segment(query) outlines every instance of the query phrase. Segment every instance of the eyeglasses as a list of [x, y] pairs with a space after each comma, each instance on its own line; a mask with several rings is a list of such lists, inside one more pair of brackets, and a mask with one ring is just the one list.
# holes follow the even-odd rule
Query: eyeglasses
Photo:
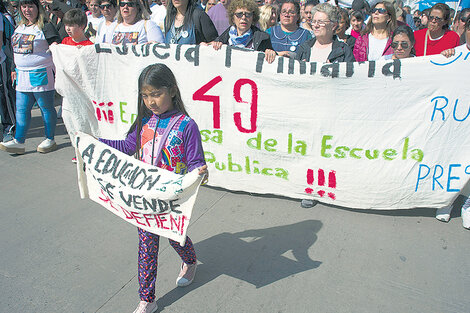
[[440, 22], [444, 19], [443, 18], [435, 16], [429, 16], [429, 21], [433, 21]]
[[297, 12], [292, 10], [286, 11], [284, 10], [280, 12], [280, 14], [285, 16], [286, 15], [295, 15], [296, 13]]
[[387, 10], [382, 8], [375, 8], [371, 10], [372, 15], [374, 13], [384, 14], [388, 14]]
[[408, 49], [410, 47], [410, 43], [405, 41], [395, 41], [391, 43], [392, 50], [393, 49], [397, 49], [400, 44], [403, 49]]
[[311, 26], [317, 25], [321, 27], [325, 27], [326, 25], [327, 24], [331, 22], [332, 21], [327, 20], [329, 21], [317, 20], [312, 20], [310, 24], [313, 25]]
[[106, 4], [98, 6], [102, 9], [109, 9], [113, 6], [110, 4]]
[[238, 13], [234, 13], [234, 17], [235, 16], [239, 19], [241, 19], [244, 15], [248, 20], [248, 18], [252, 18], [253, 17], [253, 13], [251, 12], [236, 12]]
[[468, 16], [462, 16], [460, 17], [460, 21], [464, 23], [470, 18], [470, 15], [466, 15]]
[[120, 7], [125, 7], [127, 5], [129, 7], [136, 7], [137, 5], [137, 3], [135, 2], [120, 2]]

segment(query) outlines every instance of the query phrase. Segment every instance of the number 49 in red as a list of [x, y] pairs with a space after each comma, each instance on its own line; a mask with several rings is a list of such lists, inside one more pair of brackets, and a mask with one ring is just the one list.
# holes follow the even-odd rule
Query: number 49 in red
[[[242, 126], [242, 117], [240, 112], [235, 112], [233, 115], [235, 124], [238, 130], [243, 133], [252, 133], [256, 132], [257, 116], [258, 88], [255, 82], [249, 79], [240, 79], [235, 82], [233, 92], [233, 96], [236, 102], [248, 104], [250, 105], [250, 128], [246, 128]], [[220, 129], [220, 97], [206, 94], [213, 87], [223, 80], [221, 76], [217, 76], [204, 85], [193, 94], [193, 100], [198, 101], [203, 101], [212, 102], [213, 106], [213, 127], [216, 129]], [[241, 98], [241, 88], [245, 85], [250, 85], [251, 89], [251, 101], [246, 101]]]

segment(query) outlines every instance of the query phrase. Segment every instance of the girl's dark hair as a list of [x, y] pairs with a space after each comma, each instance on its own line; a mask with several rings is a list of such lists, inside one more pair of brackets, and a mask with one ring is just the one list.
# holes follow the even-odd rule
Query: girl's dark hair
[[[379, 1], [374, 5], [372, 9], [374, 9], [377, 5], [381, 4], [384, 5], [386, 11], [390, 18], [387, 24], [386, 30], [389, 37], [392, 35], [392, 31], [396, 28], [397, 21], [396, 23], [396, 11], [392, 3], [387, 1]], [[369, 34], [372, 32], [373, 28], [374, 27], [372, 22], [373, 18], [370, 18], [363, 32], [362, 31], [362, 35]]]
[[[170, 29], [175, 19], [177, 13], [177, 9], [173, 6], [172, 0], [168, 0], [167, 9], [167, 15], [164, 23], [165, 33], [167, 33]], [[183, 29], [187, 29], [189, 24], [190, 24], [192, 19], [193, 13], [196, 8], [196, 1], [194, 0], [188, 0], [186, 11], [184, 16], [183, 25], [182, 24]]]
[[347, 25], [346, 29], [350, 27], [350, 18], [348, 13], [346, 9], [341, 8], [339, 9], [338, 10], [340, 17], [340, 21], [342, 17], [345, 21], [346, 26]]
[[128, 135], [137, 129], [136, 144], [137, 157], [140, 159], [140, 133], [144, 124], [144, 120], [148, 120], [153, 114], [145, 105], [141, 93], [143, 86], [150, 86], [156, 89], [167, 88], [169, 89], [174, 88], [176, 92], [174, 97], [172, 99], [174, 108], [185, 115], [189, 116], [184, 106], [175, 76], [171, 70], [165, 65], [160, 63], [156, 63], [146, 67], [141, 73], [138, 80], [138, 111], [136, 119], [129, 131]]
[[357, 19], [357, 20], [361, 20], [364, 21], [364, 14], [360, 11], [352, 11], [350, 15], [351, 19], [353, 17]]
[[294, 5], [295, 9], [296, 12], [298, 17], [297, 24], [298, 25], [300, 25], [301, 18], [300, 15], [300, 3], [295, 0], [285, 0], [281, 2], [279, 8], [278, 15], [280, 18], [283, 5], [289, 3]]

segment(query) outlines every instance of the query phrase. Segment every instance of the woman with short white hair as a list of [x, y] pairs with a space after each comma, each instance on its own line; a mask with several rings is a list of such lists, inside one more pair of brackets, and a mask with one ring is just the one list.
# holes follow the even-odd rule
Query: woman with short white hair
[[354, 62], [355, 60], [350, 47], [345, 43], [339, 40], [335, 34], [340, 18], [339, 10], [338, 8], [327, 3], [323, 3], [316, 6], [312, 9], [312, 15], [313, 17], [311, 23], [315, 37], [303, 43], [299, 48], [297, 52], [296, 59], [305, 61], [316, 62], [327, 62], [331, 63], [336, 62]]

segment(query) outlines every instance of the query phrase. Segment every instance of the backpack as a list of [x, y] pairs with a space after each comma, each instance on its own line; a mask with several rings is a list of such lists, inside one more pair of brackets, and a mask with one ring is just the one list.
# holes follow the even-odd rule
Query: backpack
[[11, 38], [15, 30], [15, 28], [7, 18], [2, 14], [4, 30], [3, 33], [3, 45], [2, 49], [8, 59], [13, 60], [13, 50], [11, 42]]

